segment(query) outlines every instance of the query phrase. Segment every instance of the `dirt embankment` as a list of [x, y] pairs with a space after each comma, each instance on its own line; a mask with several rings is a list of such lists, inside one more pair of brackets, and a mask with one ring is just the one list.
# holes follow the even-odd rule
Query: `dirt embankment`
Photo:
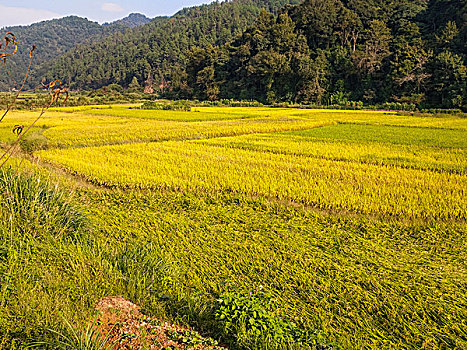
[[220, 350], [225, 350], [225, 348], [218, 346], [216, 341], [210, 338], [205, 338], [200, 335], [196, 331], [165, 322], [161, 320], [143, 315], [138, 306], [121, 297], [106, 297], [99, 300], [96, 306], [98, 313], [97, 323], [103, 336], [107, 336], [109, 345], [112, 350], [140, 350], [193, 349], [199, 350], [203, 349]]

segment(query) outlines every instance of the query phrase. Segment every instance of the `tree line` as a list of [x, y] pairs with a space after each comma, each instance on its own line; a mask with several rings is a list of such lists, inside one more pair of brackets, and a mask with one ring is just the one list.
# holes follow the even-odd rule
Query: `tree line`
[[124, 32], [115, 33], [104, 39], [84, 44], [62, 56], [46, 73], [49, 78], [61, 77], [73, 89], [93, 89], [113, 84], [154, 92], [169, 98], [212, 100], [222, 99], [255, 100], [265, 103], [288, 102], [322, 104], [341, 104], [350, 101], [361, 101], [370, 104], [392, 101], [427, 107], [450, 108], [467, 108], [466, 66], [467, 52], [467, 3], [454, 0], [318, 0], [294, 1], [239, 0], [219, 2], [183, 10], [173, 17], [157, 19], [146, 25]]
[[173, 86], [178, 92], [199, 99], [253, 99], [268, 103], [289, 102], [324, 104], [340, 104], [353, 100], [373, 104], [391, 101], [410, 103], [420, 106], [467, 109], [467, 4], [460, 1], [436, 0], [396, 1], [374, 0], [306, 0], [301, 5], [285, 6], [276, 17], [263, 10], [254, 24], [246, 29], [243, 34], [225, 45], [191, 49], [186, 67], [187, 77], [187, 86]]

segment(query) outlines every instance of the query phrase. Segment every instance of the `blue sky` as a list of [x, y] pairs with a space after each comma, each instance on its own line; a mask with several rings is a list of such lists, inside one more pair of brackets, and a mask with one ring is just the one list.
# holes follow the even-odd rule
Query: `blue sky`
[[123, 0], [44, 0], [0, 0], [0, 27], [16, 25], [27, 25], [39, 21], [71, 15], [77, 15], [100, 23], [112, 21], [124, 17], [133, 12], [137, 12], [142, 13], [151, 18], [160, 15], [169, 15], [173, 14], [182, 8], [212, 2], [212, 0], [171, 0], [167, 1], [157, 0], [141, 0], [137, 1]]

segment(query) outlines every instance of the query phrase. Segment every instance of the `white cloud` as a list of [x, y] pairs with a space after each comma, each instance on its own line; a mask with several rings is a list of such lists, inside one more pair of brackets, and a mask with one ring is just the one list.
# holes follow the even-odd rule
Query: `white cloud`
[[0, 4], [0, 14], [2, 14], [0, 17], [0, 27], [19, 25], [28, 25], [37, 22], [50, 19], [64, 17], [57, 13], [50, 11], [31, 8], [9, 7]]
[[105, 2], [101, 7], [102, 10], [108, 12], [123, 12], [124, 10], [121, 6], [115, 3], [109, 2]]

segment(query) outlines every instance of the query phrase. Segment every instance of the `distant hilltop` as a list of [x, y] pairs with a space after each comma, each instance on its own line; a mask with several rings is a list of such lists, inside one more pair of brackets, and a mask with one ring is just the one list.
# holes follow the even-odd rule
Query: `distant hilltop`
[[[122, 33], [127, 30], [150, 23], [151, 19], [142, 14], [137, 13], [133, 13], [126, 17], [110, 23], [101, 24], [78, 16], [68, 16], [56, 19], [42, 21], [28, 25], [6, 27], [2, 29], [2, 33], [9, 32], [13, 32], [18, 43], [18, 53], [9, 60], [11, 64], [9, 66], [10, 74], [17, 80], [23, 75], [27, 67], [29, 58], [28, 54], [33, 44], [37, 47], [33, 68], [36, 68], [42, 64], [47, 67], [53, 60], [79, 45], [87, 42], [101, 40], [105, 37], [118, 32]], [[10, 85], [10, 81], [7, 74], [0, 74], [0, 91], [5, 91], [9, 89]], [[37, 85], [41, 80], [37, 78], [31, 86]]]
[[144, 15], [139, 13], [131, 13], [131, 14], [124, 18], [108, 23], [109, 22], [102, 24], [106, 26], [109, 25], [121, 25], [125, 27], [132, 28], [149, 23], [151, 19]]

